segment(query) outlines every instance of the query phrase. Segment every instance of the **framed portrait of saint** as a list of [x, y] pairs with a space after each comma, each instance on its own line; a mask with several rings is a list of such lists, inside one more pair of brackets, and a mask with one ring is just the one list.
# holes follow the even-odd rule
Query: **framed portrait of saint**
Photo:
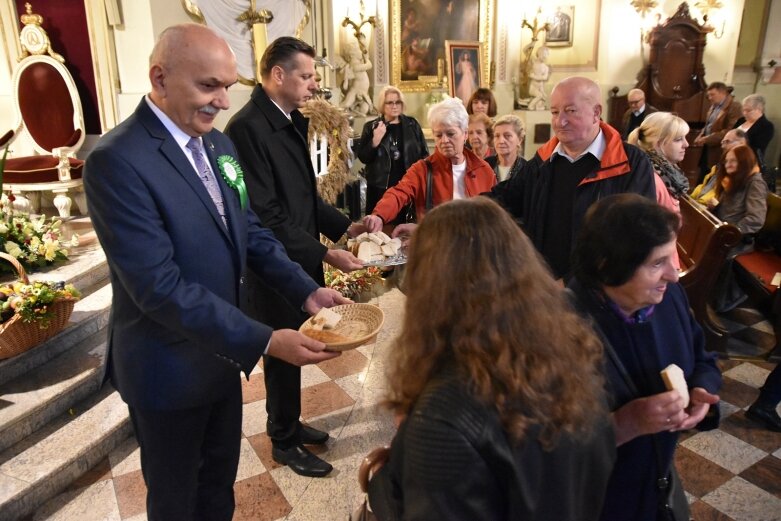
[[549, 23], [550, 28], [546, 33], [546, 45], [549, 47], [567, 47], [572, 46], [574, 26], [574, 14], [575, 6], [564, 6], [558, 5], [555, 9], [551, 16]]
[[445, 45], [445, 41], [486, 42], [479, 50], [483, 55], [479, 60], [487, 69], [480, 74], [487, 76], [488, 58], [490, 51], [489, 45], [492, 40], [494, 0], [390, 0], [392, 20], [391, 39], [391, 83], [406, 91], [424, 91], [436, 84], [439, 60], [449, 61]]
[[480, 41], [455, 41], [447, 40], [445, 43], [448, 74], [449, 94], [462, 100], [465, 107], [475, 90], [482, 86], [486, 76], [482, 73], [483, 67]]

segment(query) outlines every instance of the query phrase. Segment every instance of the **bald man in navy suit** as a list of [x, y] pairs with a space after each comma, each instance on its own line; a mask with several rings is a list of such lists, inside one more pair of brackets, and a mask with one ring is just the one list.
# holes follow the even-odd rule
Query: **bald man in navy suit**
[[250, 318], [238, 308], [244, 299], [246, 268], [250, 268], [291, 303], [311, 314], [323, 307], [348, 302], [336, 292], [322, 288], [286, 255], [284, 248], [260, 222], [241, 195], [240, 167], [232, 142], [212, 127], [216, 113], [229, 107], [227, 89], [237, 81], [235, 57], [225, 41], [205, 26], [186, 24], [164, 30], [150, 58], [151, 92], [141, 100], [134, 114], [102, 138], [87, 160], [83, 178], [93, 223], [109, 263], [113, 292], [106, 373], [127, 404], [141, 452], [142, 470], [148, 491], [147, 512], [148, 520], [231, 520], [234, 509], [233, 485], [238, 468], [242, 409], [240, 371], [248, 376], [264, 353], [300, 366], [332, 358], [323, 345], [291, 329], [276, 330]]

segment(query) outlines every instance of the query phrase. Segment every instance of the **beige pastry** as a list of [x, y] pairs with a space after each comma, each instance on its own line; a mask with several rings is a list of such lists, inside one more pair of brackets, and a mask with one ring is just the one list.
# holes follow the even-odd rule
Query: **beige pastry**
[[684, 400], [684, 407], [688, 407], [690, 399], [689, 395], [688, 386], [681, 368], [675, 364], [670, 364], [660, 372], [660, 374], [668, 391], [669, 390], [678, 390]]
[[316, 330], [329, 329], [333, 329], [341, 320], [341, 315], [327, 308], [323, 307], [311, 320], [311, 328]]

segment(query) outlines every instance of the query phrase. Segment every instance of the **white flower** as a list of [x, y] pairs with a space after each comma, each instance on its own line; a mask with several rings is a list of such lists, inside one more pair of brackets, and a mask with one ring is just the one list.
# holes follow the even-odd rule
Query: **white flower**
[[30, 221], [35, 232], [41, 233], [45, 231], [46, 222], [46, 218], [45, 214], [42, 214], [39, 219]]

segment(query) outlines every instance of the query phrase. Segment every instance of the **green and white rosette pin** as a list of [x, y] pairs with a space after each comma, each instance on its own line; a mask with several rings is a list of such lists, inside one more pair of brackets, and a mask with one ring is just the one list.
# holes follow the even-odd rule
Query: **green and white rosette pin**
[[243, 171], [240, 165], [236, 159], [229, 155], [222, 155], [217, 158], [217, 164], [223, 178], [230, 187], [238, 193], [242, 210], [246, 209], [248, 204], [248, 196], [246, 187], [243, 176]]

